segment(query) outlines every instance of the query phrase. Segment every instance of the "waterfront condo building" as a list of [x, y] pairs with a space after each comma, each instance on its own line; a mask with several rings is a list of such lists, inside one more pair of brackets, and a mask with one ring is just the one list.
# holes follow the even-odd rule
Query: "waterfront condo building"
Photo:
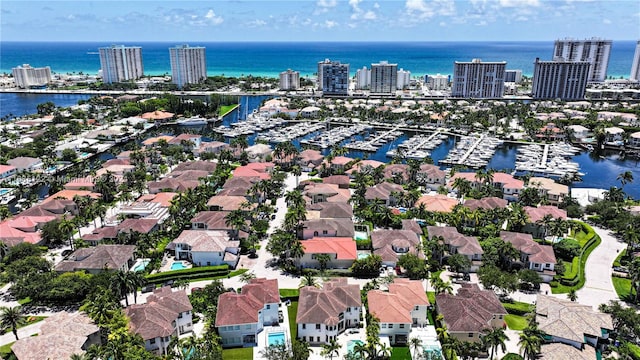
[[371, 84], [371, 70], [367, 69], [366, 66], [361, 69], [356, 70], [356, 89], [369, 89]]
[[639, 40], [636, 45], [635, 53], [633, 59], [630, 80], [640, 81], [640, 40]]
[[438, 91], [441, 90], [445, 90], [448, 88], [449, 84], [449, 76], [445, 75], [438, 74], [436, 75], [425, 75], [426, 79], [425, 80], [429, 89], [430, 90], [434, 90]]
[[587, 40], [578, 40], [567, 38], [565, 40], [555, 40], [553, 59], [560, 57], [571, 62], [579, 62], [586, 61], [591, 64], [588, 80], [590, 82], [603, 82], [606, 78], [607, 69], [611, 50], [612, 41], [598, 38], [594, 38]]
[[589, 75], [590, 63], [586, 61], [578, 62], [572, 62], [560, 60], [552, 61], [541, 61], [537, 58], [534, 64], [534, 70], [532, 90], [532, 97], [536, 99], [547, 99], [576, 100], [584, 99], [587, 83]]
[[300, 86], [300, 75], [298, 71], [294, 71], [290, 69], [280, 73], [279, 78], [279, 86], [281, 90], [297, 90]]
[[42, 87], [51, 82], [52, 79], [50, 67], [33, 68], [28, 64], [24, 64], [21, 66], [19, 66], [12, 69], [12, 72], [16, 86], [21, 88]]
[[504, 91], [504, 83], [506, 62], [483, 62], [479, 59], [474, 59], [470, 62], [454, 62], [454, 74], [452, 88], [452, 97], [477, 98], [502, 98]]
[[522, 70], [505, 70], [505, 82], [518, 83], [522, 82]]
[[338, 61], [333, 61], [326, 59], [318, 63], [318, 90], [322, 91], [324, 95], [348, 95], [349, 81], [349, 64], [342, 64]]
[[410, 86], [411, 82], [411, 72], [405, 70], [401, 68], [401, 69], [397, 71], [397, 83], [396, 88], [400, 90], [404, 89], [409, 86]]
[[185, 84], [199, 83], [207, 79], [206, 68], [206, 52], [204, 47], [189, 47], [189, 45], [180, 45], [169, 49], [172, 74], [172, 82], [178, 86], [178, 88], [183, 88]]
[[143, 76], [143, 64], [141, 47], [129, 47], [122, 45], [113, 45], [109, 47], [104, 47], [99, 49], [102, 77], [104, 83], [112, 83], [138, 79]]
[[382, 61], [371, 65], [371, 93], [390, 94], [395, 92], [397, 84], [397, 64], [391, 64], [386, 61]]

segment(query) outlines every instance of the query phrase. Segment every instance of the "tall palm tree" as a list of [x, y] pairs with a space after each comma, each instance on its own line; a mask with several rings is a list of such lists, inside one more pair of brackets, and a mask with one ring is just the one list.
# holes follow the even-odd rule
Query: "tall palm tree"
[[526, 360], [534, 360], [537, 356], [541, 350], [542, 338], [535, 335], [527, 334], [523, 332], [520, 335], [518, 344], [523, 354], [523, 358]]
[[409, 344], [411, 349], [412, 348], [414, 352], [412, 358], [415, 359], [419, 357], [419, 351], [422, 350], [422, 341], [420, 338], [414, 337], [412, 339], [411, 337]]
[[7, 330], [11, 330], [15, 336], [16, 340], [19, 340], [17, 331], [20, 326], [26, 324], [26, 318], [22, 311], [21, 306], [10, 307], [6, 307], [2, 306], [4, 307], [0, 307], [0, 328]]
[[66, 216], [63, 216], [59, 223], [59, 230], [68, 237], [69, 243], [69, 245], [72, 251], [74, 248], [74, 242], [73, 240], [75, 225], [73, 221], [66, 218]]
[[301, 281], [299, 287], [300, 288], [307, 286], [309, 286], [318, 288], [321, 286], [320, 285], [315, 277], [310, 273], [306, 273], [302, 276]]
[[296, 164], [297, 165], [293, 165], [291, 169], [291, 173], [295, 176], [296, 180], [296, 188], [298, 188], [299, 184], [299, 178], [302, 174], [302, 170], [300, 166]]
[[481, 337], [485, 343], [490, 349], [490, 359], [493, 359], [497, 352], [499, 346], [503, 353], [506, 351], [506, 341], [509, 339], [505, 332], [504, 328], [500, 327], [495, 328], [487, 329], [483, 331], [484, 335], [481, 335]]
[[617, 176], [616, 180], [620, 181], [622, 189], [624, 189], [624, 186], [629, 183], [632, 183], [634, 179], [633, 174], [631, 171], [625, 171]]
[[321, 355], [330, 358], [328, 359], [333, 359], [334, 356], [338, 356], [339, 354], [339, 349], [343, 346], [334, 339], [330, 339], [329, 343], [327, 344], [323, 344], [322, 346]]

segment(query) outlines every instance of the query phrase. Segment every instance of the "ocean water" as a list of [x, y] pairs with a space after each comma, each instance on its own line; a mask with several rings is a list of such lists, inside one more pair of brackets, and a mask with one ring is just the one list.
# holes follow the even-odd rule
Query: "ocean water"
[[[355, 75], [357, 69], [385, 60], [393, 63], [417, 76], [428, 74], [452, 74], [454, 61], [469, 61], [474, 58], [490, 61], [507, 61], [507, 69], [521, 69], [525, 75], [532, 76], [534, 59], [551, 60], [554, 41], [534, 42], [319, 42], [232, 42], [189, 43], [190, 46], [206, 46], [208, 75], [240, 76], [247, 75], [276, 77], [281, 71], [292, 69], [300, 72], [302, 76], [317, 73], [317, 63], [327, 58], [350, 64], [351, 75]], [[98, 49], [112, 44], [93, 42], [0, 42], [0, 73], [10, 73], [13, 67], [23, 64], [40, 67], [49, 65], [54, 73], [82, 72], [95, 75], [100, 68]], [[142, 47], [144, 73], [150, 75], [171, 74], [168, 48], [179, 44], [160, 42], [123, 43]], [[636, 41], [614, 41], [608, 68], [608, 76], [629, 78]]]

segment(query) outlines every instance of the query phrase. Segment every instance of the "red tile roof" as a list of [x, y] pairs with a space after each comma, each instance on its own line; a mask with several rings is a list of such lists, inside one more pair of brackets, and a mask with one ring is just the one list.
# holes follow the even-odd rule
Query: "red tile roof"
[[258, 323], [258, 312], [264, 308], [265, 304], [276, 304], [280, 302], [279, 292], [277, 279], [261, 279], [252, 279], [247, 285], [243, 286], [241, 293], [228, 292], [224, 293], [219, 297], [215, 323], [216, 327], [232, 325]]
[[336, 254], [336, 260], [355, 260], [357, 257], [357, 252], [356, 243], [352, 238], [338, 237], [331, 237], [327, 238], [315, 237], [308, 240], [302, 241], [302, 245], [306, 254]]

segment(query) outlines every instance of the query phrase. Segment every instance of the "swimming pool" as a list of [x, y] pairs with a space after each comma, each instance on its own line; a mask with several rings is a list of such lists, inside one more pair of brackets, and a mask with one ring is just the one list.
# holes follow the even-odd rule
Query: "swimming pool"
[[354, 239], [357, 240], [368, 240], [368, 236], [367, 232], [359, 231], [355, 231], [354, 234]]
[[279, 343], [285, 343], [285, 336], [284, 332], [279, 332], [275, 333], [272, 333], [268, 334], [268, 344], [269, 346], [278, 344]]
[[359, 260], [364, 259], [370, 256], [370, 254], [365, 252], [358, 252], [357, 255], [357, 259]]
[[187, 268], [182, 261], [174, 261], [172, 264], [170, 269], [173, 270], [178, 270], [185, 269]]
[[354, 353], [354, 347], [358, 344], [363, 344], [363, 341], [359, 340], [349, 340], [347, 343], [347, 352], [350, 353]]
[[143, 271], [146, 267], [149, 264], [150, 260], [146, 259], [139, 261], [137, 265], [136, 264], [132, 271], [136, 272]]
[[4, 195], [8, 193], [11, 190], [9, 189], [3, 188], [1, 189], [0, 190], [0, 195]]

